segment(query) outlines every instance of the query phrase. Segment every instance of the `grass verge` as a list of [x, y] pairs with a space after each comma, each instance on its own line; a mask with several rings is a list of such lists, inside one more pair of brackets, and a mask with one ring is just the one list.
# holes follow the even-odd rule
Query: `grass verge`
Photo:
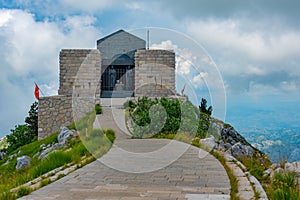
[[[96, 158], [100, 157], [109, 150], [115, 138], [115, 134], [113, 130], [100, 130], [104, 133], [102, 136], [96, 135], [95, 137], [91, 137], [92, 128], [95, 117], [95, 112], [91, 113], [78, 122], [79, 127], [73, 125], [68, 128], [76, 128], [79, 133], [84, 133], [84, 137], [77, 137], [70, 140], [65, 148], [51, 152], [47, 156], [47, 157], [41, 160], [38, 159], [38, 153], [42, 151], [42, 146], [45, 146], [53, 144], [57, 142], [57, 133], [52, 135], [49, 137], [39, 141], [35, 141], [29, 144], [23, 146], [14, 151], [9, 155], [15, 155], [11, 160], [8, 155], [4, 160], [0, 161], [0, 199], [12, 200], [28, 194], [33, 190], [27, 187], [21, 187], [15, 192], [11, 192], [11, 189], [16, 188], [37, 178], [40, 177], [44, 178], [40, 184], [40, 188], [52, 182], [46, 178], [42, 177], [47, 173], [59, 167], [66, 166], [71, 163], [77, 164], [78, 168], [83, 166], [96, 159], [88, 159], [88, 161], [82, 162], [82, 158], [87, 157], [96, 156]], [[31, 163], [29, 167], [24, 168], [17, 170], [15, 168], [17, 162], [17, 158], [23, 155], [31, 156]], [[88, 147], [92, 147], [94, 151], [90, 151]], [[62, 177], [62, 174], [58, 179]]]

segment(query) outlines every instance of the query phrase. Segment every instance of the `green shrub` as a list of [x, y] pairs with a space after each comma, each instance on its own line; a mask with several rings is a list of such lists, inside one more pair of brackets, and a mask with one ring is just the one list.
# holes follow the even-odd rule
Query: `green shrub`
[[96, 114], [102, 114], [102, 108], [100, 104], [96, 104], [95, 107]]
[[127, 100], [127, 101], [123, 103], [123, 108], [125, 109], [129, 108], [129, 110], [132, 110], [137, 106], [134, 101], [130, 100]]
[[109, 139], [111, 143], [113, 143], [115, 139], [115, 132], [111, 129], [109, 129], [105, 131], [105, 134], [108, 139]]

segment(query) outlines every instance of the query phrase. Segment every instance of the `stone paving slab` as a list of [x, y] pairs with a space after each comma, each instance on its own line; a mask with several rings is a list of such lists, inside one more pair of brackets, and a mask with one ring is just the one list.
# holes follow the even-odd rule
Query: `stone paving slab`
[[[129, 173], [116, 170], [108, 167], [99, 161], [95, 161], [57, 181], [34, 192], [28, 196], [20, 199], [70, 199], [74, 200], [79, 199], [121, 199], [127, 197], [141, 199], [158, 199], [163, 198], [170, 199], [174, 198], [181, 199], [195, 199], [196, 194], [215, 194], [211, 196], [200, 196], [209, 199], [229, 199], [230, 185], [226, 172], [223, 167], [214, 157], [209, 154], [204, 158], [198, 158], [198, 152], [200, 149], [190, 146], [188, 150], [177, 160], [170, 165], [155, 171], [146, 173]], [[140, 140], [145, 146], [157, 143], [167, 143], [167, 140], [152, 140]], [[127, 144], [130, 145], [130, 140]]]
[[[74, 200], [84, 199], [88, 200], [105, 199], [131, 200], [138, 199], [153, 199], [157, 200], [168, 199], [186, 200], [201, 199], [210, 199], [214, 200], [223, 199], [230, 199], [230, 183], [226, 172], [224, 168], [217, 159], [205, 151], [181, 142], [162, 139], [153, 139], [133, 140], [113, 123], [112, 116], [109, 110], [104, 109], [104, 114], [106, 118], [102, 116], [97, 118], [97, 120], [102, 120], [102, 124], [107, 128], [113, 128], [116, 132], [117, 139], [111, 150], [100, 159], [81, 168], [73, 172], [59, 180], [40, 189], [20, 199], [23, 200], [59, 199]], [[138, 171], [130, 172], [107, 166], [105, 161], [109, 161], [116, 166], [130, 167]], [[163, 167], [160, 164], [178, 153], [183, 153]], [[152, 166], [152, 170], [145, 172], [145, 166]]]

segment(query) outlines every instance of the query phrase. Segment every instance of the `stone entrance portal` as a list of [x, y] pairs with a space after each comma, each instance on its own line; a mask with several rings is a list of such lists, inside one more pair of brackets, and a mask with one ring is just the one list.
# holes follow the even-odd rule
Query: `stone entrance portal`
[[121, 54], [123, 55], [118, 55], [113, 58], [111, 64], [107, 66], [102, 70], [101, 81], [101, 97], [113, 97], [111, 96], [124, 97], [133, 96], [134, 90], [134, 62], [132, 58], [131, 58], [126, 54]]
[[101, 97], [130, 97], [134, 95], [134, 89], [135, 91], [134, 82], [134, 70], [135, 66], [134, 57], [136, 51], [138, 50], [145, 49], [146, 44], [144, 40], [136, 36], [126, 32], [122, 30], [120, 30], [101, 39], [97, 40], [97, 48], [101, 53], [102, 60], [101, 81]]

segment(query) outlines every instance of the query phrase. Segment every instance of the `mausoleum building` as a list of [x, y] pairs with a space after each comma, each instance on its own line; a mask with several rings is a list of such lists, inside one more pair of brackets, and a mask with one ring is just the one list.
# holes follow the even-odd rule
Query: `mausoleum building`
[[57, 96], [40, 97], [39, 101], [38, 126], [39, 126], [38, 133], [39, 139], [47, 137], [53, 133], [58, 132], [61, 125], [69, 125], [80, 119], [93, 109], [95, 104], [100, 102], [100, 98], [121, 98], [147, 96], [156, 97], [175, 95], [175, 53], [171, 50], [162, 50], [146, 49], [146, 41], [123, 30], [118, 31], [98, 40], [96, 49], [61, 49], [59, 56], [59, 88]]

